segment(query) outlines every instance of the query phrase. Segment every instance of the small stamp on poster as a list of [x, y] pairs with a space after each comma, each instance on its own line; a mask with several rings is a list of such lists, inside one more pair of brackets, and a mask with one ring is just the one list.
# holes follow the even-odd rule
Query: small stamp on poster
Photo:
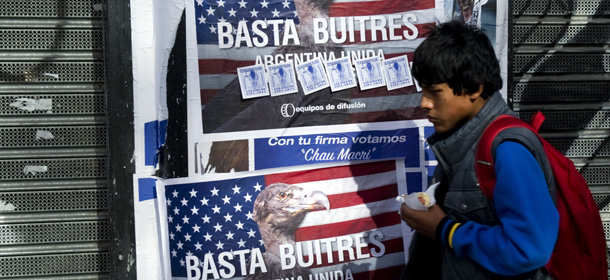
[[356, 60], [355, 65], [356, 71], [358, 78], [358, 82], [361, 90], [366, 90], [379, 87], [385, 86], [386, 84], [384, 77], [381, 70], [381, 58], [377, 56]]
[[271, 96], [278, 96], [298, 92], [298, 86], [296, 82], [296, 74], [294, 70], [293, 61], [288, 62], [275, 64], [267, 66], [267, 70], [269, 81], [269, 85]]
[[242, 98], [247, 99], [265, 96], [269, 96], [269, 90], [267, 86], [267, 82], [265, 76], [265, 72], [264, 65], [254, 65], [245, 67], [237, 68], [237, 72], [241, 90]]
[[356, 81], [354, 73], [352, 69], [350, 57], [346, 56], [338, 59], [326, 61], [326, 71], [329, 78], [330, 86], [333, 92], [357, 86], [356, 85]]
[[303, 63], [296, 66], [297, 74], [305, 95], [307, 95], [322, 89], [330, 86], [329, 82], [326, 75], [322, 61], [319, 57], [316, 58]]
[[392, 90], [401, 88], [413, 85], [413, 81], [407, 57], [406, 55], [402, 55], [394, 58], [383, 60], [382, 65], [383, 71], [386, 82], [387, 89]]

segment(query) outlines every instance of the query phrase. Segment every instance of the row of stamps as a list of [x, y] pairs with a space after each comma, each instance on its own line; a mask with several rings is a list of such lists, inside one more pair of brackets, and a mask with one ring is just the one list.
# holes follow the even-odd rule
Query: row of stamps
[[237, 68], [242, 96], [245, 99], [267, 96], [276, 96], [294, 93], [298, 92], [297, 78], [300, 83], [305, 95], [330, 87], [333, 92], [359, 86], [361, 90], [366, 90], [386, 86], [388, 91], [414, 85], [408, 61], [406, 54], [389, 59], [383, 59], [377, 56], [356, 60], [352, 65], [350, 57], [344, 57], [333, 60], [324, 61], [319, 57], [300, 64], [295, 67], [292, 61], [265, 66], [257, 65]]

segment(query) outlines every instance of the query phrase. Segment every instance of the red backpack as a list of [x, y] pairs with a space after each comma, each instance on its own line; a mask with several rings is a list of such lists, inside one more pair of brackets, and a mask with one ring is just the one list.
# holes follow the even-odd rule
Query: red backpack
[[476, 156], [476, 172], [482, 190], [488, 199], [492, 199], [496, 180], [491, 148], [494, 138], [505, 129], [513, 127], [522, 127], [533, 131], [540, 139], [554, 175], [557, 192], [556, 204], [559, 214], [560, 220], [558, 237], [551, 258], [545, 267], [553, 278], [557, 280], [567, 279], [571, 280], [578, 279], [594, 280], [599, 279], [608, 280], [608, 266], [606, 256], [606, 241], [599, 210], [592, 196], [586, 181], [574, 166], [573, 162], [552, 146], [537, 133], [545, 117], [539, 112], [533, 116], [530, 125], [517, 118], [506, 115], [500, 116], [487, 127], [478, 144]]

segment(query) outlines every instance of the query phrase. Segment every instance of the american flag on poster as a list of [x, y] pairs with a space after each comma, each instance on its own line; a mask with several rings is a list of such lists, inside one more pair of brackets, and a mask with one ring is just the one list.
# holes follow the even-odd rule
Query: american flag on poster
[[[273, 244], [291, 247], [282, 254], [288, 266], [291, 259], [306, 269], [308, 275], [302, 275], [302, 279], [318, 279], [323, 276], [327, 279], [352, 279], [397, 279], [405, 262], [400, 218], [397, 213], [398, 205], [395, 198], [398, 193], [395, 161], [381, 162], [344, 166], [209, 182], [194, 183], [166, 186], [171, 268], [172, 277], [196, 279], [240, 279], [259, 274], [265, 269], [270, 272], [272, 268], [283, 265], [261, 256], [277, 251], [277, 247], [266, 248], [264, 244]], [[275, 239], [289, 240], [292, 230], [288, 228], [285, 232], [262, 236], [260, 228], [267, 229], [266, 225], [259, 225], [253, 220], [255, 213], [263, 213], [259, 205], [254, 209], [257, 196], [266, 190], [278, 188], [274, 183], [295, 185], [307, 193], [323, 193], [327, 200], [330, 210], [319, 210], [308, 212], [297, 226], [293, 237], [297, 246], [288, 241], [279, 242]], [[293, 208], [273, 206], [270, 199], [265, 200], [265, 207], [275, 207], [269, 210], [274, 219], [266, 222], [277, 224], [283, 222], [281, 213]], [[285, 266], [287, 271], [295, 270], [295, 267]], [[284, 193], [296, 196], [295, 192]]]
[[[349, 55], [356, 54], [361, 57], [368, 51], [376, 55], [381, 50], [387, 59], [406, 54], [410, 60], [415, 49], [423, 40], [428, 27], [433, 26], [438, 19], [435, 16], [435, 0], [377, 0], [373, 1], [353, 0], [257, 0], [253, 1], [239, 0], [195, 0], [195, 12], [198, 47], [200, 90], [202, 105], [207, 106], [215, 95], [223, 90], [236, 79], [236, 68], [254, 65], [257, 60], [265, 62], [272, 55], [275, 63], [277, 58], [286, 59], [286, 53], [310, 52], [314, 54], [339, 46], [341, 52]], [[390, 111], [399, 112], [407, 107], [417, 106], [416, 101], [405, 94], [418, 92], [414, 86], [391, 91], [381, 88], [362, 91], [350, 90], [349, 97], [368, 106], [348, 113], [352, 118], [341, 122], [365, 122], [380, 116], [377, 112]], [[267, 46], [255, 45], [254, 41], [261, 38], [250, 31], [257, 20], [268, 22], [274, 20], [293, 21], [299, 33], [315, 33], [312, 20], [324, 18], [327, 25], [326, 30], [331, 33], [331, 21], [337, 22], [337, 26], [350, 26], [342, 29], [337, 28], [336, 36], [330, 35], [326, 41], [315, 43], [311, 35], [303, 35], [299, 46], [288, 48], [284, 43], [283, 23], [279, 25], [279, 32], [275, 34], [271, 23], [269, 28], [263, 30], [268, 35]], [[231, 24], [235, 46], [238, 37], [242, 39], [239, 47], [219, 47], [219, 22]], [[238, 35], [239, 22], [245, 22], [249, 39]], [[333, 37], [346, 39], [340, 43], [332, 42]], [[354, 18], [366, 18], [362, 23]], [[295, 41], [288, 40], [288, 46]], [[380, 97], [386, 97], [383, 101]]]

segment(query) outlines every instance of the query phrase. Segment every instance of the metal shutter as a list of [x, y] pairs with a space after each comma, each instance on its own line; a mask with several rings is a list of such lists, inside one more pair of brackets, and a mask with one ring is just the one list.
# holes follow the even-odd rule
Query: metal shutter
[[610, 1], [541, 1], [517, 0], [512, 2], [512, 24], [510, 34], [512, 38], [512, 59], [509, 58], [509, 67], [513, 76], [509, 85], [509, 102], [522, 119], [528, 120], [533, 113], [540, 109], [548, 118], [541, 128], [542, 134], [552, 144], [572, 159], [590, 185], [594, 197], [600, 209], [607, 239], [610, 240], [610, 66], [610, 52], [607, 47], [610, 42]]
[[106, 110], [104, 88], [103, 29], [101, 0], [1, 0], [0, 5], [0, 279], [31, 277], [39, 279], [96, 279], [109, 277], [109, 225], [107, 179], [107, 153]]

